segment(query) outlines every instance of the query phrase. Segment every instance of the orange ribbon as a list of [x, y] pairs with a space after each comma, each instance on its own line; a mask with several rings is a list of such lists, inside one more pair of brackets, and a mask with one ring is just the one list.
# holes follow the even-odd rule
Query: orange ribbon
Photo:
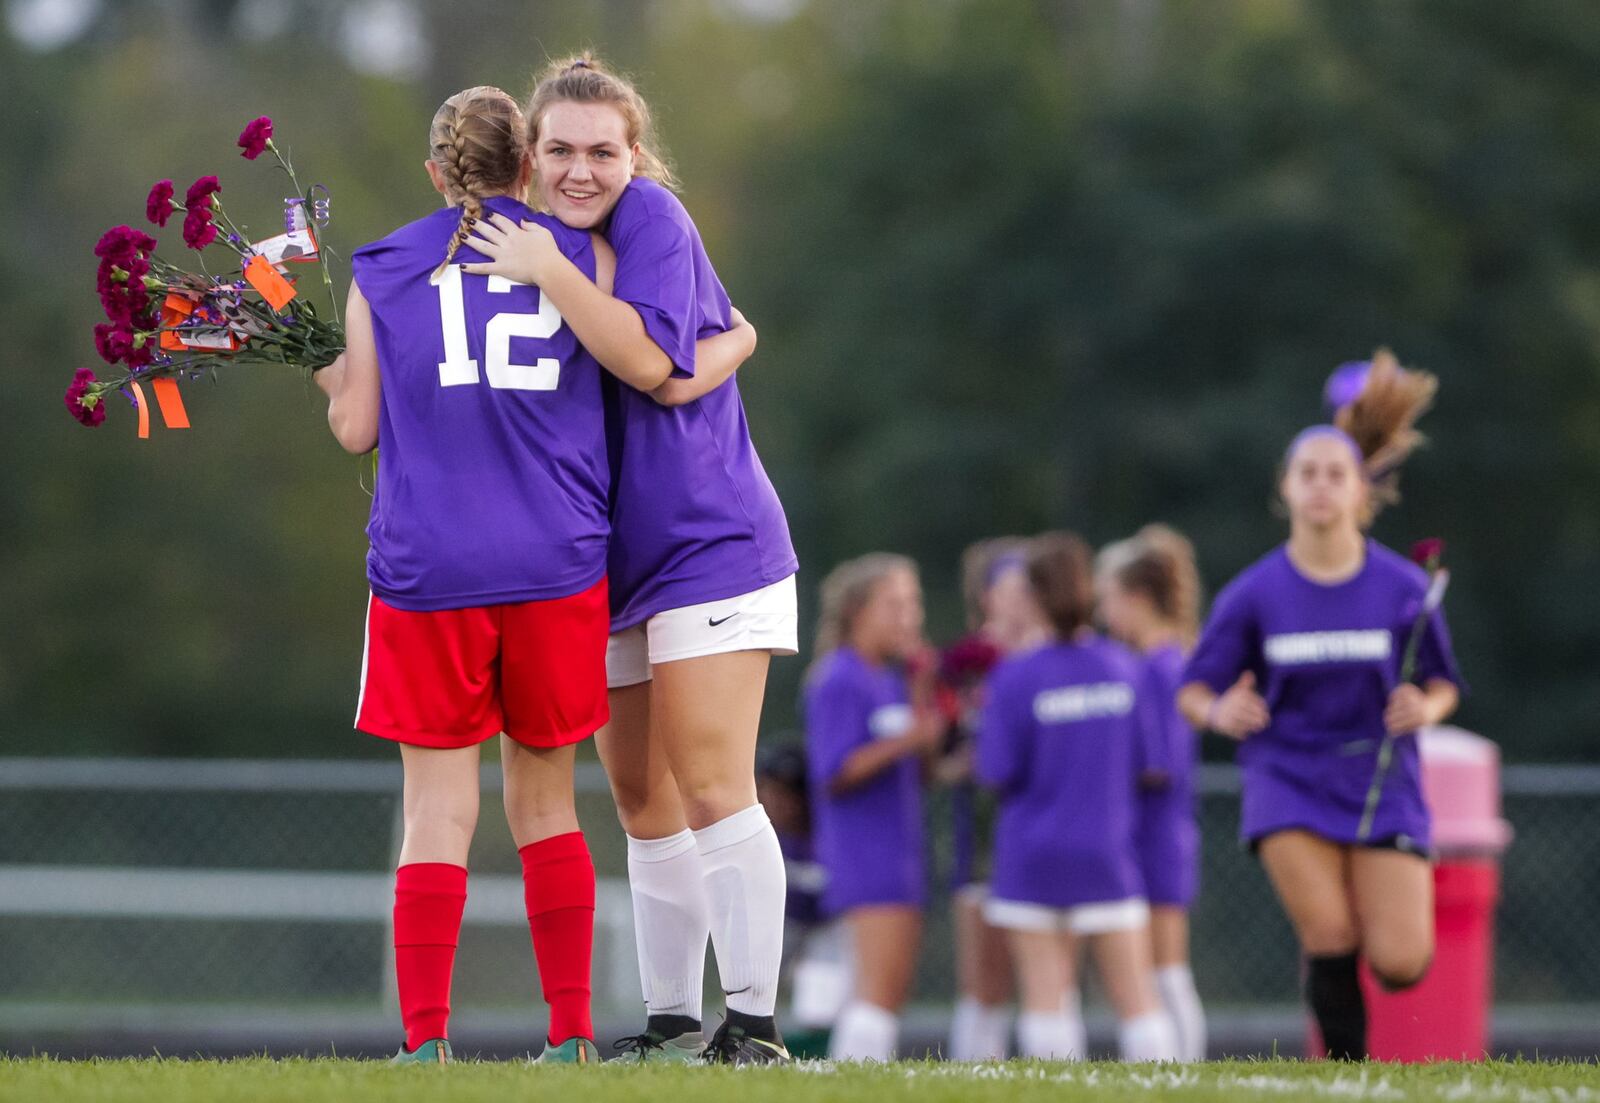
[[176, 380], [164, 377], [152, 380], [152, 387], [160, 414], [167, 429], [186, 429], [191, 427], [189, 419]]
[[148, 439], [150, 434], [150, 418], [148, 405], [142, 386], [136, 381], [132, 381], [130, 384], [134, 392], [139, 415], [138, 434], [139, 439]]

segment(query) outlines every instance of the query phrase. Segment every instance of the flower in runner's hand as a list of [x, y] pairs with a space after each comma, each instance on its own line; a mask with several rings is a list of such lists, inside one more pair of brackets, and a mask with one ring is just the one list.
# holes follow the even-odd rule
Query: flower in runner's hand
[[1414, 544], [1411, 551], [1411, 559], [1419, 565], [1430, 570], [1436, 569], [1442, 560], [1444, 552], [1444, 543], [1442, 539], [1436, 538], [1427, 538]]

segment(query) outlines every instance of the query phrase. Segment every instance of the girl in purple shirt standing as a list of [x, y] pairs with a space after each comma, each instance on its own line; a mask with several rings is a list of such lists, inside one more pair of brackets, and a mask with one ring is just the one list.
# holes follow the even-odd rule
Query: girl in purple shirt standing
[[1157, 988], [1178, 1033], [1179, 1054], [1186, 1061], [1206, 1059], [1206, 1025], [1190, 966], [1188, 910], [1198, 889], [1200, 854], [1194, 777], [1198, 755], [1198, 734], [1178, 712], [1175, 701], [1187, 655], [1198, 633], [1200, 585], [1191, 542], [1164, 525], [1150, 525], [1133, 537], [1104, 549], [1096, 561], [1099, 614], [1109, 632], [1141, 654], [1157, 722], [1146, 734], [1150, 737], [1136, 811], [1136, 849], [1151, 913], [1151, 936]]
[[[1430, 965], [1434, 937], [1429, 815], [1422, 796], [1416, 732], [1451, 716], [1459, 700], [1459, 679], [1442, 614], [1425, 617], [1413, 678], [1400, 681], [1402, 659], [1429, 585], [1425, 572], [1365, 535], [1380, 506], [1395, 499], [1394, 476], [1420, 437], [1412, 427], [1437, 390], [1434, 376], [1403, 370], [1389, 357], [1375, 359], [1359, 397], [1339, 411], [1336, 425], [1316, 426], [1299, 433], [1287, 451], [1278, 489], [1290, 517], [1290, 540], [1235, 578], [1219, 595], [1184, 676], [1178, 706], [1194, 726], [1237, 740], [1243, 790], [1241, 832], [1259, 856], [1294, 928], [1307, 962], [1306, 994], [1331, 1057], [1358, 1060], [1366, 1055], [1366, 1014], [1356, 966], [1363, 955], [1381, 983], [1398, 990], [1418, 983]], [[1386, 736], [1399, 737], [1370, 828], [1360, 831], [1380, 745]]]
[[1027, 574], [1034, 600], [1054, 630], [1046, 643], [1007, 657], [991, 674], [977, 742], [977, 776], [1000, 795], [1000, 814], [995, 833], [993, 874], [984, 913], [989, 922], [1009, 931], [1023, 1008], [1018, 1023], [1019, 1048], [1026, 1057], [1083, 1058], [1087, 1053], [1081, 1018], [1074, 1015], [1079, 948], [1088, 941], [1120, 1023], [1119, 1051], [1128, 1060], [1171, 1060], [1177, 1056], [1173, 1028], [1156, 991], [1151, 966], [1147, 907], [1134, 848], [1134, 793], [1146, 732], [1155, 722], [1140, 663], [1126, 648], [1095, 636], [1088, 626], [1094, 605], [1088, 548], [1075, 534], [1055, 533], [1035, 538], [1027, 554]]
[[931, 700], [931, 668], [917, 674], [914, 687], [905, 668], [922, 660], [923, 606], [915, 564], [902, 556], [879, 553], [842, 563], [824, 580], [815, 659], [807, 679], [804, 702], [809, 777], [813, 800], [815, 855], [827, 874], [822, 906], [829, 918], [843, 918], [853, 947], [854, 993], [835, 1023], [829, 1055], [841, 1059], [889, 1061], [898, 1039], [899, 1016], [912, 982], [926, 896], [922, 789], [924, 765], [944, 731]]
[[[596, 737], [626, 832], [641, 970], [649, 1018], [644, 1033], [624, 1042], [640, 1059], [707, 1060], [737, 1064], [787, 1062], [774, 1015], [782, 951], [785, 880], [780, 844], [755, 792], [755, 747], [770, 657], [797, 651], [796, 560], [781, 505], [752, 445], [733, 373], [741, 357], [702, 362], [697, 344], [741, 327], [687, 211], [665, 185], [671, 178], [650, 148], [649, 108], [631, 85], [586, 56], [553, 64], [526, 109], [538, 192], [551, 213], [571, 228], [602, 229], [618, 256], [614, 295], [597, 290], [559, 250], [546, 227], [497, 216], [479, 224], [472, 245], [493, 260], [467, 269], [537, 284], [600, 363], [620, 375], [625, 367], [660, 370], [666, 389], [612, 388], [608, 431], [613, 487], [608, 573], [612, 617], [607, 669], [612, 720]], [[727, 1000], [727, 1019], [707, 1045], [701, 1034], [701, 987], [708, 930]]]

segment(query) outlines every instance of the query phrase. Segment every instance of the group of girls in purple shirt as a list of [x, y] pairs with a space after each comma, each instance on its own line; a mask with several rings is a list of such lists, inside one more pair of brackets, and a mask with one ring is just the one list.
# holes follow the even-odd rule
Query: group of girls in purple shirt
[[[1174, 530], [1154, 525], [1092, 557], [1073, 533], [986, 542], [968, 553], [969, 635], [936, 662], [927, 655], [916, 566], [902, 557], [878, 553], [840, 565], [823, 583], [823, 611], [804, 701], [815, 856], [827, 872], [823, 909], [844, 924], [854, 945], [853, 993], [836, 1020], [831, 1049], [837, 1057], [889, 1059], [914, 971], [927, 892], [922, 791], [929, 778], [975, 781], [954, 804], [959, 889], [954, 902], [960, 991], [949, 1055], [975, 1060], [1008, 1053], [1012, 994], [1020, 1004], [1015, 1043], [1023, 1056], [1081, 1058], [1087, 1055], [1077, 976], [1086, 946], [1119, 1023], [1117, 1051], [1126, 1059], [1203, 1060], [1206, 1023], [1189, 965], [1188, 911], [1198, 892], [1199, 849], [1194, 772], [1200, 731], [1237, 741], [1243, 792], [1241, 837], [1262, 863], [1306, 955], [1306, 996], [1329, 1056], [1358, 1059], [1367, 1051], [1358, 958], [1389, 988], [1406, 988], [1424, 976], [1433, 950], [1428, 814], [1422, 796], [1415, 732], [1452, 714], [1460, 685], [1442, 614], [1422, 612], [1427, 574], [1365, 535], [1419, 437], [1414, 428], [1437, 383], [1381, 353], [1365, 363], [1330, 424], [1302, 431], [1288, 447], [1277, 484], [1291, 536], [1221, 591], [1202, 630], [1194, 550]], [[1360, 826], [1385, 736], [1396, 749], [1366, 832]], [[993, 801], [992, 839], [977, 845], [984, 799]], [[1418, 626], [1415, 670], [1399, 679], [1413, 625]]]

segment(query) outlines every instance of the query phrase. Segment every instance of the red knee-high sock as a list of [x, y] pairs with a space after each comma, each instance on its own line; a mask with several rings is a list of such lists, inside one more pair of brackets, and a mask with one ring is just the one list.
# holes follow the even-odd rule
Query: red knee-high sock
[[593, 1038], [591, 1015], [591, 967], [595, 897], [595, 876], [591, 856], [581, 831], [548, 838], [521, 848], [526, 907], [544, 998], [550, 1009], [549, 1041], [558, 1044], [574, 1037]]
[[467, 869], [446, 863], [416, 863], [400, 866], [395, 873], [394, 936], [398, 995], [408, 1051], [431, 1039], [447, 1037], [451, 978], [466, 897]]

